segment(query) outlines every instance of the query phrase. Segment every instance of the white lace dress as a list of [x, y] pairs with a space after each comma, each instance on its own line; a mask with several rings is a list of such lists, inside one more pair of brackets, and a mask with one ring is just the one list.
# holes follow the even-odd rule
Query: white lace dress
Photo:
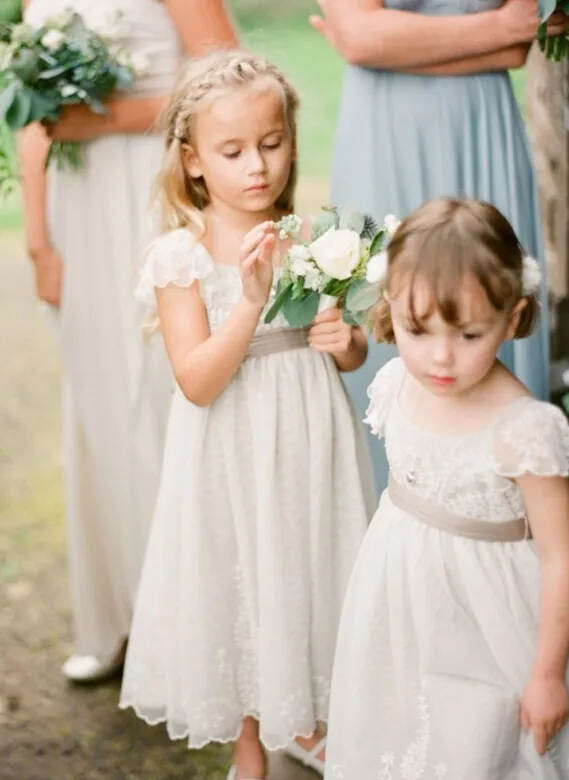
[[[475, 541], [439, 531], [395, 506], [386, 491], [366, 537], [352, 575], [341, 620], [331, 696], [326, 780], [560, 780], [569, 778], [569, 734], [564, 730], [543, 759], [536, 754], [532, 737], [520, 731], [519, 701], [534, 660], [538, 628], [540, 568], [534, 542], [497, 543]], [[396, 400], [406, 371], [399, 357], [382, 367], [370, 389], [371, 402], [366, 420], [378, 436], [384, 436], [392, 476], [417, 496], [470, 520], [502, 523], [525, 515], [520, 491], [509, 478], [529, 472], [540, 475], [568, 475], [569, 465], [569, 426], [560, 409], [527, 397], [512, 403], [491, 426], [472, 434], [441, 437], [420, 429], [406, 418]]]
[[[221, 396], [208, 409], [195, 407], [176, 389], [171, 410], [161, 484], [130, 636], [120, 707], [132, 707], [149, 724], [166, 721], [171, 738], [187, 738], [192, 748], [213, 741], [233, 741], [238, 735], [244, 715], [260, 718], [262, 740], [269, 749], [282, 747], [298, 734], [310, 735], [318, 721], [327, 719], [329, 690], [337, 628], [346, 585], [376, 501], [364, 439], [332, 359], [305, 347], [247, 360]], [[238, 268], [216, 264], [187, 230], [176, 230], [156, 240], [150, 248], [137, 294], [152, 304], [155, 286], [199, 284], [212, 331], [223, 323], [242, 295]], [[287, 326], [281, 318], [268, 325], [260, 324], [259, 331]]]

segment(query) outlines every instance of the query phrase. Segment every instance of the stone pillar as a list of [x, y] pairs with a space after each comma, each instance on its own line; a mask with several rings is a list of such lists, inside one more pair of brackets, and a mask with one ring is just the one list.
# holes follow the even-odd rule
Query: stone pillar
[[545, 59], [535, 44], [527, 62], [526, 118], [537, 174], [544, 231], [545, 254], [551, 303], [552, 393], [555, 401], [569, 389], [561, 377], [569, 367], [569, 149], [569, 63], [554, 63]]

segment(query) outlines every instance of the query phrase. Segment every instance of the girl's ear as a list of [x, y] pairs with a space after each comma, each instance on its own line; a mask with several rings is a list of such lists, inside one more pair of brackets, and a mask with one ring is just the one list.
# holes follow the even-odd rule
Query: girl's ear
[[514, 338], [517, 331], [522, 313], [528, 304], [527, 300], [523, 297], [513, 309], [509, 317], [508, 325], [505, 337], [506, 341]]
[[190, 177], [197, 179], [202, 177], [203, 175], [199, 160], [197, 153], [192, 146], [186, 144], [183, 148], [182, 157], [183, 163], [186, 170]]

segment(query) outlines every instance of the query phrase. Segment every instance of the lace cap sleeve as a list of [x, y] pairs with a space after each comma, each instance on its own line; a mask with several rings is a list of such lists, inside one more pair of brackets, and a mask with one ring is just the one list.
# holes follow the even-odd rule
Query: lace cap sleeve
[[527, 473], [539, 476], [569, 476], [569, 424], [563, 412], [556, 406], [530, 398], [524, 398], [513, 403], [496, 425], [494, 433], [494, 447], [495, 467], [498, 474], [513, 479]]
[[213, 262], [205, 249], [196, 239], [188, 229], [180, 228], [165, 234], [152, 241], [146, 249], [138, 283], [135, 289], [135, 296], [138, 300], [151, 306], [155, 306], [155, 288], [165, 288], [169, 283], [182, 287], [189, 287], [194, 281], [205, 278], [213, 269]]
[[404, 377], [404, 367], [401, 358], [393, 358], [384, 365], [377, 373], [367, 392], [370, 402], [363, 421], [370, 426], [372, 433], [383, 438], [385, 423], [389, 409], [398, 392]]

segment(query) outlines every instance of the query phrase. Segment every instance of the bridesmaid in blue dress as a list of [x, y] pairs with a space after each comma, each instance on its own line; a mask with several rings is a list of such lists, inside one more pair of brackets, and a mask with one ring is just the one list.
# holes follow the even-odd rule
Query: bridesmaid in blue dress
[[[323, 15], [310, 20], [347, 61], [333, 163], [331, 200], [334, 205], [371, 213], [380, 219], [390, 212], [401, 218], [427, 199], [444, 195], [468, 196], [492, 202], [510, 219], [527, 251], [543, 261], [538, 202], [531, 155], [520, 112], [513, 94], [507, 69], [522, 67], [537, 32], [537, 4], [530, 0], [462, 0], [386, 0], [385, 7], [377, 0], [318, 0]], [[548, 398], [548, 329], [544, 315], [542, 326], [529, 340], [507, 344], [501, 357], [538, 398]], [[344, 380], [362, 418], [367, 404], [366, 390], [379, 367], [393, 356], [393, 347], [372, 343], [366, 364]], [[386, 485], [387, 467], [382, 442], [369, 436], [378, 490]], [[557, 13], [550, 20], [549, 34], [556, 34], [568, 27], [566, 17]], [[546, 313], [544, 283], [542, 310]]]

